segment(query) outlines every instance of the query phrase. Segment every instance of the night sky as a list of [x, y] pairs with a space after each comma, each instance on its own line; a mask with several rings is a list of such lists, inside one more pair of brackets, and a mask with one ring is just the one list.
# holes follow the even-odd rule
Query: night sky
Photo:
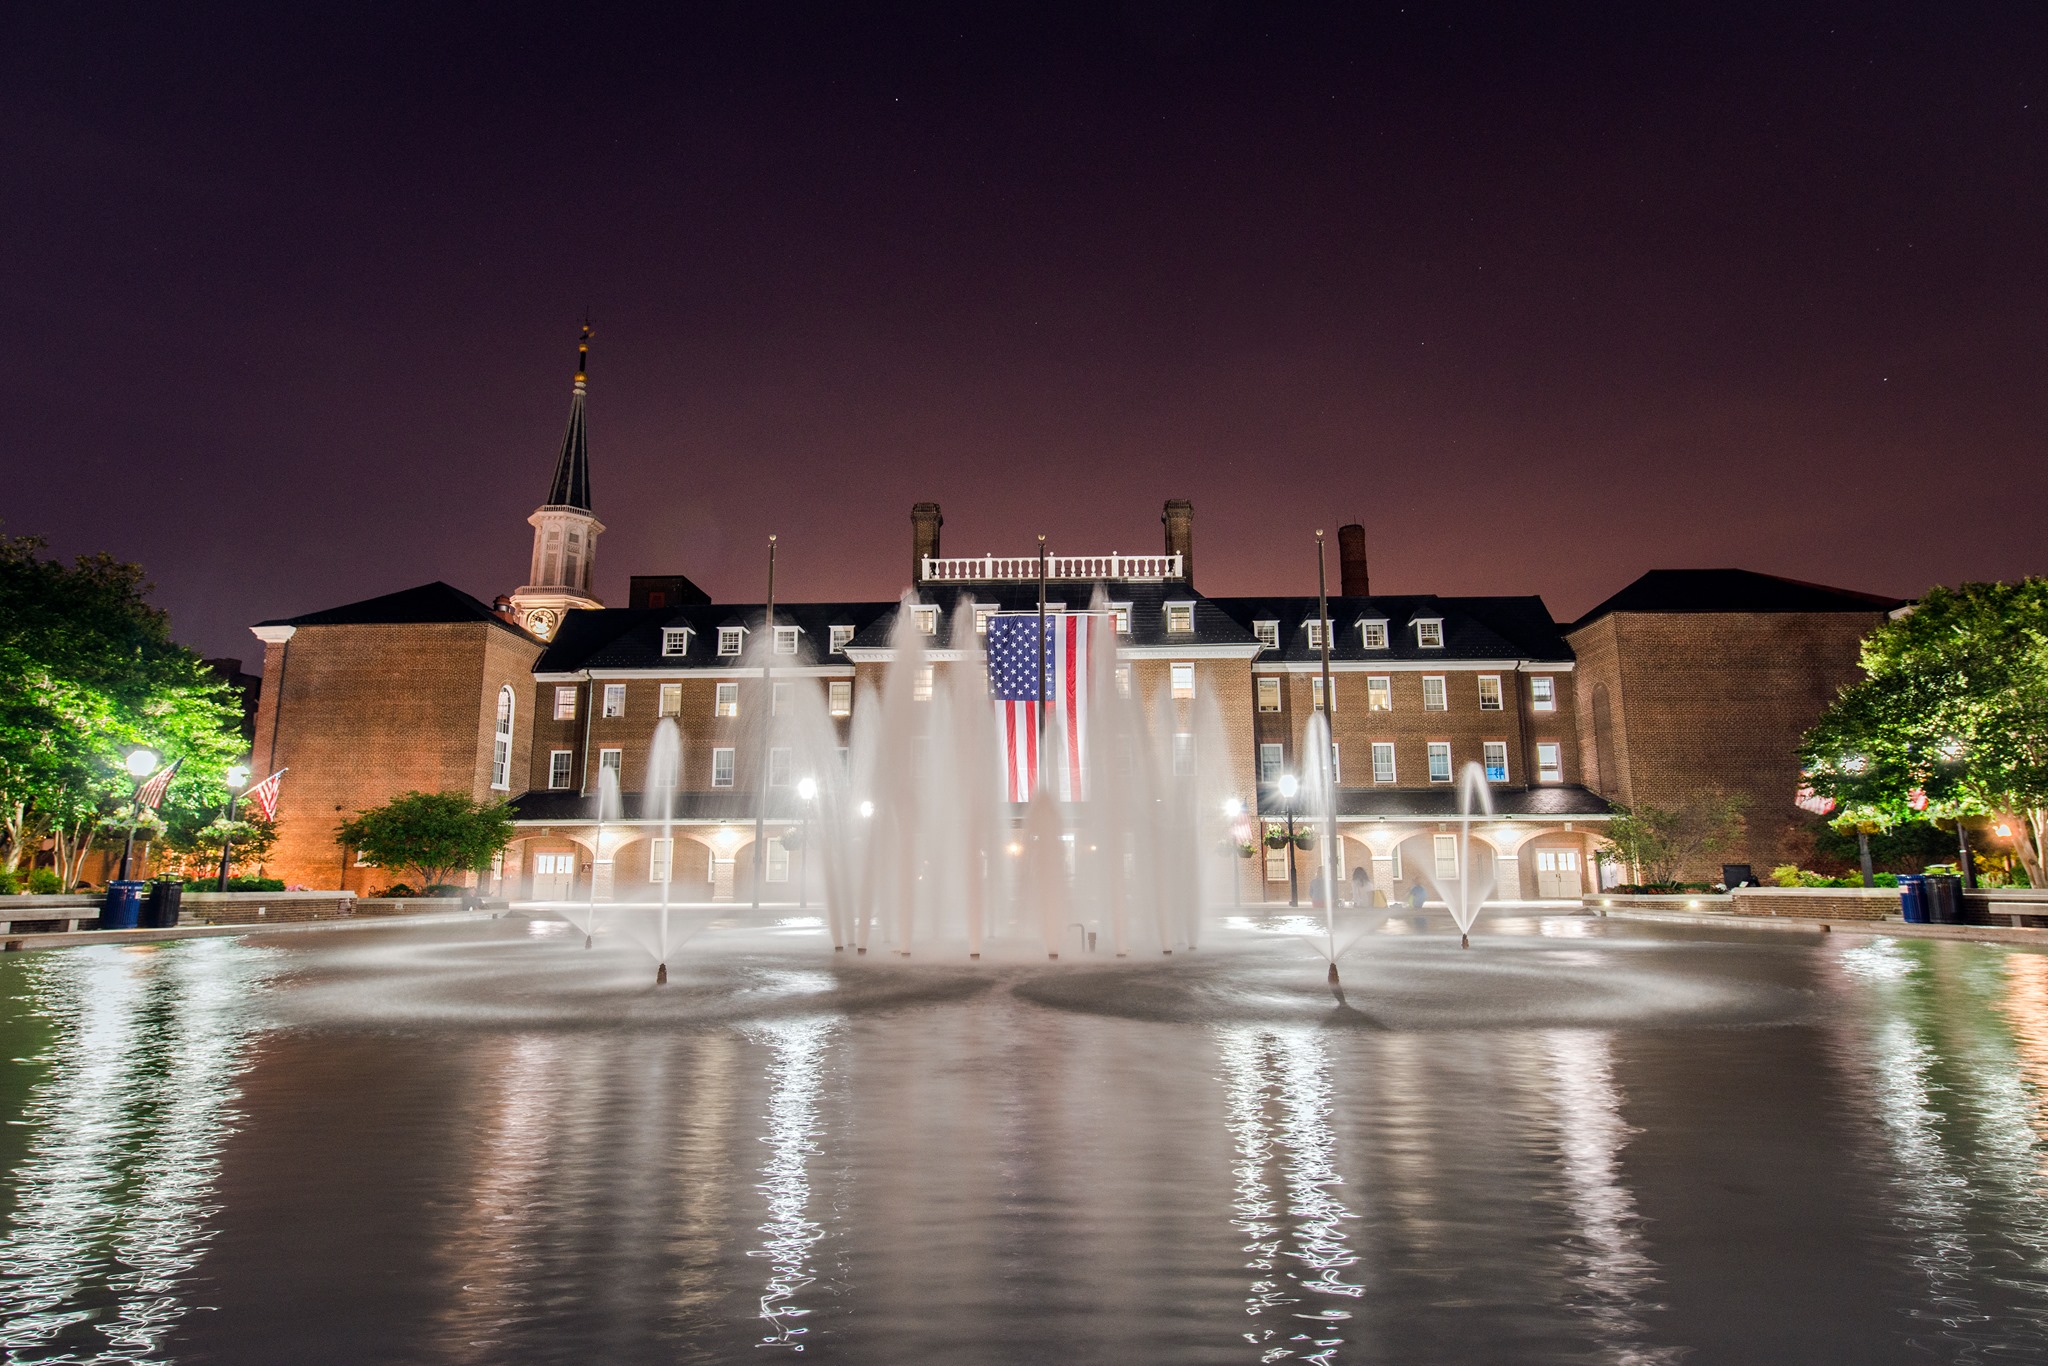
[[655, 10], [565, 4], [522, 16], [421, 5], [14, 6], [0, 31], [0, 445], [4, 530], [144, 562], [180, 637], [209, 654], [259, 655], [246, 625], [442, 578], [486, 598], [519, 585], [565, 419], [577, 324], [594, 319], [590, 422], [602, 594], [620, 603], [628, 573], [687, 572], [720, 599], [757, 599], [772, 530], [783, 598], [892, 597], [907, 581], [910, 503], [940, 500], [948, 552], [1154, 550], [1164, 498], [1194, 500], [1199, 584], [1208, 593], [1313, 592], [1313, 529], [1364, 520], [1380, 591], [1539, 593], [1569, 618], [1650, 567], [1735, 565], [1908, 597], [1934, 583], [2046, 571], [2048, 384], [2048, 24], [2039, 5], [1571, 6], [1100, 4], [1083, 8], [741, 4]]

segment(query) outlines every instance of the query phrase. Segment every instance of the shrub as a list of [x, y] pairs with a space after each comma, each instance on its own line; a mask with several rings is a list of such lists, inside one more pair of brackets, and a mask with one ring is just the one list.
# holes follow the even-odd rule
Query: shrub
[[54, 869], [46, 868], [35, 868], [28, 874], [27, 885], [30, 894], [45, 895], [61, 893], [64, 889], [62, 879]]
[[[233, 892], [269, 892], [286, 890], [285, 883], [280, 879], [251, 876], [236, 876], [229, 879], [227, 890]], [[197, 892], [209, 892], [217, 890], [219, 881], [216, 877], [186, 878], [184, 885], [186, 891]]]
[[467, 895], [469, 889], [458, 884], [435, 883], [427, 886], [423, 895], [430, 897], [459, 897]]
[[420, 895], [410, 886], [403, 883], [397, 883], [383, 889], [372, 892], [372, 897], [380, 899], [414, 897]]
[[21, 878], [12, 871], [0, 870], [0, 895], [18, 894], [21, 890]]

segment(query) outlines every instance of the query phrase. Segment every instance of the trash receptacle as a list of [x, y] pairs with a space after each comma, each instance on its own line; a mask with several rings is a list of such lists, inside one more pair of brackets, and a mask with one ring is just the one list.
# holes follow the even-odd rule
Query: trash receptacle
[[138, 926], [144, 890], [147, 884], [139, 880], [126, 880], [116, 879], [109, 882], [99, 922], [100, 929], [132, 929]]
[[1903, 919], [1908, 923], [1920, 924], [1929, 923], [1926, 889], [1927, 878], [1923, 875], [1902, 874], [1899, 878], [1899, 886]]
[[1948, 925], [1962, 924], [1961, 878], [1957, 875], [1926, 875], [1924, 880], [1929, 923]]
[[180, 922], [183, 883], [174, 879], [159, 879], [150, 884], [150, 891], [138, 923], [145, 928], [172, 928]]
[[1722, 884], [1731, 889], [1740, 886], [1758, 886], [1752, 865], [1746, 863], [1722, 865]]

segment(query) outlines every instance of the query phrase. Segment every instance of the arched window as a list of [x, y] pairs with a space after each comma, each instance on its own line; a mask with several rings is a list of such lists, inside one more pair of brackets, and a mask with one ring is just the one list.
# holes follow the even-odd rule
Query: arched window
[[498, 699], [495, 725], [491, 787], [495, 790], [509, 790], [515, 704], [513, 687], [502, 686]]

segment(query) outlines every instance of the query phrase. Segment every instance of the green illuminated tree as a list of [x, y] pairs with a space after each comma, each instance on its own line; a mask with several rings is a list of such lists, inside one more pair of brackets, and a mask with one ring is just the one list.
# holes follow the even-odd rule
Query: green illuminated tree
[[422, 793], [406, 792], [382, 806], [361, 812], [337, 826], [337, 840], [373, 863], [389, 868], [410, 868], [416, 872], [423, 887], [442, 885], [458, 872], [479, 872], [489, 867], [493, 857], [509, 843], [514, 833], [510, 813], [503, 803], [480, 802], [461, 792]]

